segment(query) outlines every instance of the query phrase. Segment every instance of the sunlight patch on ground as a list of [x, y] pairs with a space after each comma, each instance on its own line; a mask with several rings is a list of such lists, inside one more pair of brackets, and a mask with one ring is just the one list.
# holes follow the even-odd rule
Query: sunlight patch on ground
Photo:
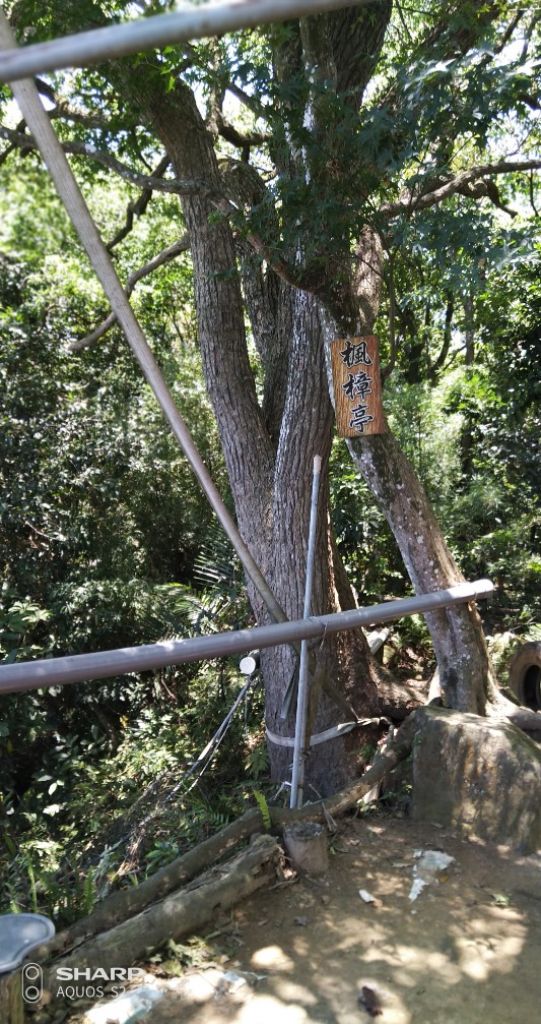
[[486, 981], [493, 972], [506, 973], [511, 972], [523, 949], [526, 936], [526, 930], [521, 928], [522, 934], [517, 934], [494, 938], [490, 944], [459, 936], [454, 940], [459, 956], [459, 962], [463, 972], [476, 981]]
[[307, 987], [291, 980], [277, 977], [272, 979], [272, 986], [274, 991], [280, 999], [285, 1003], [292, 1003], [296, 1002], [305, 1006], [314, 1006], [317, 1002], [317, 998]]
[[294, 967], [294, 963], [279, 945], [271, 945], [258, 949], [252, 956], [251, 963], [254, 968], [268, 970], [293, 971]]
[[306, 1024], [311, 1019], [303, 1007], [296, 1005], [288, 1005], [273, 996], [256, 994], [246, 1006], [242, 1007], [236, 1019], [237, 1024], [279, 1024]]

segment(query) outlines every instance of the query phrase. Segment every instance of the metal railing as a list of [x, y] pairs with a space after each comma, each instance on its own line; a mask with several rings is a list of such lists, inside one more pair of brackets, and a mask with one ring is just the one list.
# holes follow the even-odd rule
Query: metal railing
[[167, 666], [234, 655], [247, 651], [272, 647], [312, 638], [324, 639], [326, 635], [394, 620], [412, 614], [424, 614], [455, 605], [489, 597], [494, 589], [492, 582], [486, 579], [470, 583], [462, 583], [444, 590], [347, 611], [200, 637], [169, 641], [153, 644], [0, 666], [0, 694], [20, 692], [158, 669]]
[[175, 12], [131, 21], [7, 51], [0, 55], [0, 81], [8, 82], [47, 71], [91, 64], [124, 56], [136, 52], [275, 22], [280, 22], [352, 6], [364, 6], [374, 0], [215, 0], [201, 5], [184, 4]]

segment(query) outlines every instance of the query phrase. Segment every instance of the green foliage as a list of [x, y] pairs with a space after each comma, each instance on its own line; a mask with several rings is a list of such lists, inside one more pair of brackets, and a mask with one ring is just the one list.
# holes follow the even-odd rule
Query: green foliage
[[253, 794], [262, 817], [263, 825], [266, 831], [270, 832], [272, 825], [272, 823], [268, 805], [265, 795], [260, 790], [254, 789]]
[[334, 526], [342, 558], [350, 580], [358, 594], [361, 604], [376, 603], [386, 598], [403, 594], [407, 586], [406, 575], [400, 555], [383, 513], [370, 493], [367, 485], [353, 468], [343, 442], [337, 441], [333, 447], [331, 458], [331, 504]]
[[258, 732], [251, 731], [247, 739], [247, 751], [245, 759], [244, 766], [248, 779], [258, 780], [262, 777], [266, 777], [268, 773], [269, 764], [265, 732], [263, 728]]
[[[1, 198], [3, 240], [18, 259], [0, 259], [0, 380], [3, 396], [0, 418], [0, 478], [2, 482], [0, 549], [4, 581], [0, 597], [0, 657], [8, 660], [120, 646], [206, 632], [245, 621], [245, 601], [237, 565], [218, 539], [207, 505], [118, 335], [76, 359], [66, 354], [66, 345], [92, 328], [104, 311], [103, 301], [76, 248], [43, 173], [29, 164]], [[198, 668], [168, 669], [152, 677], [133, 677], [2, 698], [0, 758], [5, 766], [1, 807], [5, 843], [0, 862], [9, 907], [41, 910], [66, 923], [88, 912], [96, 898], [115, 881], [116, 857], [100, 868], [84, 854], [124, 814], [139, 792], [163, 773], [173, 778], [202, 748], [230, 705], [230, 666]], [[138, 310], [203, 455], [213, 464], [216, 482], [224, 489], [224, 475], [215, 429], [201, 380], [190, 307], [191, 283], [185, 263], [164, 270], [134, 297]], [[119, 260], [130, 271], [175, 235], [170, 225], [171, 203], [160, 201], [130, 237]], [[176, 812], [175, 832], [185, 845], [228, 820], [232, 812], [226, 797], [214, 803], [201, 794]], [[97, 218], [123, 220], [127, 191], [93, 182], [91, 199]], [[253, 722], [248, 718], [222, 747], [214, 767], [215, 779], [228, 779]], [[161, 846], [144, 867], [149, 871], [168, 858]], [[258, 700], [253, 705], [257, 728], [261, 711]]]
[[[50, 612], [40, 607], [28, 598], [10, 603], [8, 590], [5, 586], [2, 603], [0, 607], [0, 656], [2, 660], [8, 663], [18, 658], [28, 658], [43, 653], [43, 646], [30, 642], [35, 628], [50, 619]], [[0, 735], [2, 731], [2, 723], [0, 723]]]
[[[459, 195], [417, 216], [414, 201], [448, 177], [520, 147], [523, 156], [536, 151], [540, 126], [529, 110], [538, 104], [540, 64], [535, 52], [539, 23], [507, 4], [467, 2], [423, 9], [394, 6], [380, 55], [367, 36], [390, 5], [376, 5], [366, 15], [369, 80], [359, 114], [355, 88], [343, 90], [299, 61], [299, 33], [295, 23], [198, 42], [187, 54], [180, 45], [104, 67], [52, 75], [51, 81], [72, 114], [54, 119], [61, 138], [83, 142], [148, 173], [162, 155], [150, 125], [141, 125], [137, 90], [155, 89], [156, 103], [173, 101], [179, 82], [192, 86], [201, 105], [237, 87], [249, 101], [232, 115], [236, 125], [270, 138], [251, 148], [250, 161], [267, 186], [253, 208], [239, 209], [231, 223], [240, 236], [260, 235], [272, 254], [305, 263], [317, 284], [324, 270], [337, 282], [366, 223], [379, 228], [386, 250], [384, 299], [378, 327], [386, 358], [397, 358], [384, 395], [389, 421], [431, 496], [448, 538], [466, 576], [492, 575], [499, 589], [491, 621], [531, 634], [540, 611], [541, 517], [539, 502], [540, 295], [532, 228], [524, 211], [535, 204], [535, 183], [513, 175], [490, 196]], [[0, 242], [10, 257], [0, 256], [0, 556], [3, 580], [0, 601], [0, 658], [11, 660], [128, 645], [237, 627], [249, 618], [242, 576], [117, 329], [96, 347], [75, 358], [68, 347], [90, 332], [109, 310], [37, 156], [29, 151], [19, 164], [7, 151], [1, 169]], [[9, 907], [46, 910], [65, 923], [87, 912], [118, 879], [121, 855], [115, 844], [139, 799], [149, 813], [205, 745], [239, 689], [235, 666], [224, 662], [4, 698], [0, 726], [0, 755], [4, 769], [1, 863]], [[227, 822], [253, 795], [267, 830], [271, 823], [265, 788], [267, 765], [261, 695], [254, 691], [243, 721], [238, 716], [209, 771], [192, 792], [162, 805], [133, 881], [167, 863], [185, 847]], [[132, 302], [220, 491], [228, 492], [218, 437], [205, 392], [197, 344], [191, 259], [187, 254], [137, 285]], [[330, 457], [333, 524], [347, 572], [363, 604], [409, 593], [409, 581], [384, 517], [337, 442]], [[83, 0], [78, 4], [18, 0], [11, 8], [20, 42], [38, 41], [132, 16], [122, 0]], [[156, 195], [112, 256], [123, 280], [184, 230], [175, 196]], [[140, 193], [89, 160], [72, 158], [97, 225], [109, 242], [121, 228]], [[428, 647], [424, 620], [413, 618], [399, 627], [400, 642], [425, 658]], [[390, 222], [384, 208], [408, 192], [414, 197], [405, 213]], [[17, 123], [6, 89], [0, 88], [0, 103], [7, 122]], [[145, 13], [168, 10], [170, 0], [152, 0]], [[219, 140], [217, 154], [231, 163], [231, 143]], [[131, 74], [138, 79], [132, 96], [119, 92]], [[505, 207], [519, 210], [512, 224]]]

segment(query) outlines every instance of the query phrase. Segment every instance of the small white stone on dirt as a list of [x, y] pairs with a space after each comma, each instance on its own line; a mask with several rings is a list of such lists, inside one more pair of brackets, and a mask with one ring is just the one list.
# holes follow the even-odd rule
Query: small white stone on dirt
[[364, 889], [359, 889], [359, 895], [363, 902], [369, 904], [375, 902], [375, 897], [368, 891]]

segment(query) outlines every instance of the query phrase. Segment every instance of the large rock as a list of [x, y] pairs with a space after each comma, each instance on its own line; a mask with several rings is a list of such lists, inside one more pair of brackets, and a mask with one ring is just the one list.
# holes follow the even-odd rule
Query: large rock
[[510, 723], [497, 721], [445, 709], [425, 708], [417, 712], [419, 727], [413, 749], [413, 790], [412, 813], [416, 819], [451, 827], [459, 833], [476, 836], [490, 842], [509, 845], [525, 854], [541, 849], [541, 747]]

